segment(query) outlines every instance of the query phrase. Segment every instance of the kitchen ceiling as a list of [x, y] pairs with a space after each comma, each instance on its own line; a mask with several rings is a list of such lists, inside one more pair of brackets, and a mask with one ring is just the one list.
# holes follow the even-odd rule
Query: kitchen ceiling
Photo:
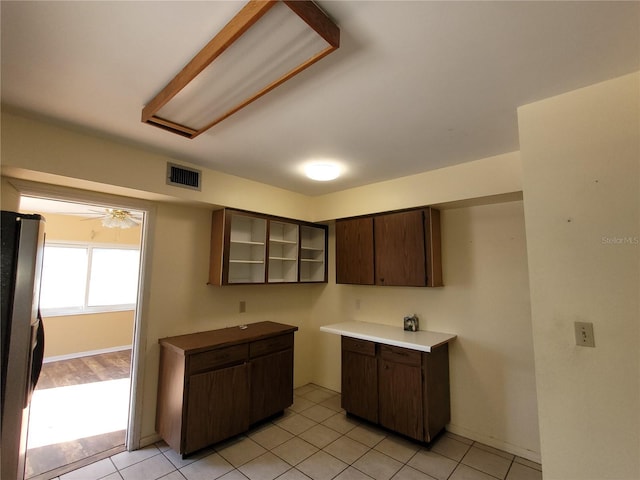
[[[192, 141], [141, 123], [141, 109], [242, 7], [245, 2], [227, 1], [42, 1], [1, 1], [2, 57], [2, 107], [146, 149], [201, 166], [309, 195], [323, 194], [518, 150], [517, 107], [640, 69], [640, 2], [533, 2], [321, 1], [317, 2], [342, 30], [340, 49]], [[331, 182], [313, 182], [302, 175], [305, 161], [330, 158], [343, 164], [343, 176]]]

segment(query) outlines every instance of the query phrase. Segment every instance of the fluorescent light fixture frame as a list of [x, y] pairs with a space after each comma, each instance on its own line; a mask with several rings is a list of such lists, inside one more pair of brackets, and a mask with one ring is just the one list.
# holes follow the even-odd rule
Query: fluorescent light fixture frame
[[[142, 122], [147, 123], [188, 138], [194, 138], [259, 98], [318, 61], [339, 47], [340, 37], [340, 30], [313, 1], [301, 0], [250, 0], [236, 15], [142, 110]], [[232, 46], [248, 31], [262, 19], [267, 20], [271, 17], [282, 20], [283, 7], [273, 8], [278, 5], [285, 5], [295, 15], [286, 14], [304, 22], [311, 32], [322, 44], [318, 51], [314, 51], [293, 67], [287, 66], [284, 72], [271, 71], [270, 75], [264, 75], [267, 83], [241, 94], [236, 93], [232, 105], [224, 106], [224, 97], [214, 101], [223, 104], [223, 109], [213, 113], [202, 123], [203, 112], [199, 111], [200, 122], [194, 122], [195, 116], [183, 115], [180, 101], [193, 110], [194, 106], [201, 110], [214, 102], [211, 98], [199, 103], [195, 89], [202, 86], [205, 93], [209, 85], [204, 80], [212, 82], [221, 76], [227, 75], [228, 67], [233, 67], [237, 59], [222, 58], [224, 52], [233, 53]], [[253, 30], [271, 35], [280, 34], [282, 26], [277, 24], [272, 26], [261, 25]], [[242, 78], [235, 78], [236, 83], [251, 82], [254, 78], [258, 78], [259, 74], [244, 73]], [[307, 55], [295, 38], [287, 42], [288, 47], [298, 48], [300, 55]], [[224, 67], [216, 73], [214, 61], [219, 58]], [[186, 126], [189, 121], [200, 125]], [[276, 12], [281, 12], [277, 14], [266, 15], [269, 11]]]

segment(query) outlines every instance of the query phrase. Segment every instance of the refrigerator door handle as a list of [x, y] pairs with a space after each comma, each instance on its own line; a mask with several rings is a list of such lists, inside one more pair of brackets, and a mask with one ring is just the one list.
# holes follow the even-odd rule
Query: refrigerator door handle
[[39, 309], [38, 310], [38, 320], [36, 328], [35, 337], [35, 343], [33, 351], [30, 380], [29, 385], [29, 390], [27, 396], [27, 404], [30, 402], [32, 394], [36, 387], [42, 368], [44, 356], [44, 351], [45, 341], [43, 321]]

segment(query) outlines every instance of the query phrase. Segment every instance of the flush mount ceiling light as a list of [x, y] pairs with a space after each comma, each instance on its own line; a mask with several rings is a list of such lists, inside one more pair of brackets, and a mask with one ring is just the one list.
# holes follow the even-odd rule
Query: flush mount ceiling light
[[319, 162], [315, 163], [311, 163], [305, 166], [305, 173], [307, 177], [313, 180], [320, 181], [328, 181], [333, 180], [339, 176], [340, 172], [340, 166], [334, 163], [324, 162]]
[[142, 121], [188, 138], [194, 138], [307, 68], [339, 47], [340, 30], [312, 1], [300, 0], [250, 0], [239, 12], [142, 110]]

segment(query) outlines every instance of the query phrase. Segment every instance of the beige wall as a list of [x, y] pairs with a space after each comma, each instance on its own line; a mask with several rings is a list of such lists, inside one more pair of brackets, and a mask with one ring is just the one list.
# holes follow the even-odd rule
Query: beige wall
[[177, 201], [203, 205], [221, 205], [301, 219], [310, 219], [310, 197], [203, 168], [202, 192], [166, 185], [166, 162], [190, 165], [185, 162], [98, 137], [92, 136], [2, 111], [2, 174], [7, 176], [113, 194], [152, 200]]
[[[45, 359], [53, 357], [74, 355], [80, 353], [111, 349], [132, 344], [134, 317], [134, 310], [125, 311], [63, 316], [43, 316], [43, 322], [46, 334], [45, 349]], [[102, 227], [99, 219], [88, 219], [79, 217], [42, 213], [46, 220], [46, 242], [57, 241], [65, 241], [140, 246], [141, 227], [135, 227], [128, 229], [114, 229]], [[24, 212], [28, 213], [40, 213], [42, 212]]]
[[133, 336], [134, 310], [103, 313], [95, 314], [43, 317], [43, 323], [46, 337], [45, 346], [45, 361], [55, 359], [51, 357], [70, 357], [82, 353], [113, 349], [131, 345]]
[[354, 215], [513, 193], [521, 191], [521, 164], [518, 152], [508, 153], [419, 174], [317, 197], [310, 197], [203, 168], [202, 192], [165, 185], [166, 163], [174, 159], [6, 112], [2, 113], [2, 175], [10, 177], [156, 201], [181, 202], [203, 207], [224, 206], [309, 221], [325, 221]]
[[[525, 211], [531, 290], [533, 332], [536, 366], [543, 468], [545, 480], [626, 479], [640, 479], [640, 240], [640, 74], [636, 73], [522, 107], [518, 112], [523, 163]], [[575, 346], [574, 321], [593, 322], [596, 348]]]
[[387, 181], [372, 184], [314, 198], [312, 205], [314, 221], [321, 221], [419, 206], [440, 204], [472, 199], [484, 199], [494, 196], [506, 196], [515, 192], [521, 192], [521, 164], [519, 152], [511, 152], [500, 155]]

